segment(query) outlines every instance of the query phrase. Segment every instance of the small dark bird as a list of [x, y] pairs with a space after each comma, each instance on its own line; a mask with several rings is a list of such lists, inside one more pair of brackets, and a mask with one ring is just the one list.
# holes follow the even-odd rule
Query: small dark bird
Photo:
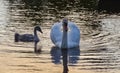
[[43, 33], [40, 27], [41, 26], [35, 26], [34, 31], [34, 35], [32, 34], [23, 34], [15, 33], [15, 40], [13, 41], [18, 42], [34, 42], [34, 51], [36, 54], [37, 50], [37, 43], [41, 40], [38, 38], [37, 31], [38, 31], [42, 33]]

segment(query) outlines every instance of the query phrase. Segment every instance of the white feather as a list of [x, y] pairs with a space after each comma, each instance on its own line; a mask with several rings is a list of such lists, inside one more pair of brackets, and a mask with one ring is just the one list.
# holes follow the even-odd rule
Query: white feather
[[[72, 48], [77, 47], [79, 46], [80, 38], [80, 32], [79, 28], [75, 25], [76, 24], [72, 22], [68, 22], [68, 31], [67, 40], [67, 44], [68, 48]], [[60, 48], [61, 48], [61, 46], [63, 34], [62, 22], [58, 22], [56, 23], [52, 26], [50, 36], [52, 41], [55, 45], [56, 46]]]

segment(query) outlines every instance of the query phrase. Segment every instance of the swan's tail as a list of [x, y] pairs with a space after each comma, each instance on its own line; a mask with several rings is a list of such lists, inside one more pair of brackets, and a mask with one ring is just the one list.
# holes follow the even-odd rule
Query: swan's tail
[[14, 37], [15, 37], [14, 41], [17, 42], [19, 42], [19, 36], [21, 36], [17, 33], [15, 33]]

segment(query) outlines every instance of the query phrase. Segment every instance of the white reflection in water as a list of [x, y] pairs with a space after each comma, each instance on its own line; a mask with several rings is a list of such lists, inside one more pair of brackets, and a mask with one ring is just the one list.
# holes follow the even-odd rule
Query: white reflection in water
[[1, 0], [0, 1], [0, 26], [6, 25], [8, 20], [8, 6], [7, 3], [8, 5], [7, 1]]
[[118, 18], [110, 18], [102, 19], [103, 26], [103, 30], [106, 31], [108, 31], [113, 34], [114, 32], [114, 34], [119, 33], [120, 33], [120, 28], [119, 30], [120, 24], [120, 17], [116, 17]]
[[8, 7], [8, 2], [4, 0], [0, 0], [0, 42], [4, 40], [5, 37], [2, 37], [5, 35], [1, 35], [7, 32], [6, 31], [6, 27], [4, 27], [8, 24], [9, 16], [8, 18], [9, 14]]

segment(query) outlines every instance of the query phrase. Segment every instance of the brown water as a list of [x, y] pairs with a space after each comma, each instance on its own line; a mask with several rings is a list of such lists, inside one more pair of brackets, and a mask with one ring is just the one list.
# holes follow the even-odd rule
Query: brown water
[[[61, 21], [63, 19], [62, 18], [66, 17], [70, 20], [75, 22], [77, 24], [81, 31], [81, 36], [80, 47], [79, 49], [75, 49], [69, 50], [69, 65], [71, 72], [74, 67], [74, 70], [80, 71], [84, 70], [93, 73], [99, 72], [100, 73], [116, 73], [120, 72], [120, 43], [120, 28], [119, 30], [120, 24], [120, 17], [117, 15], [112, 14], [112, 15], [99, 14], [95, 12], [90, 11], [86, 11], [81, 8], [77, 8], [76, 5], [72, 6], [72, 3], [68, 4], [69, 5], [63, 4], [63, 7], [60, 2], [48, 2], [48, 0], [43, 1], [39, 2], [29, 2], [22, 0], [0, 0], [0, 45], [11, 47], [14, 47], [12, 48], [5, 48], [5, 49], [1, 47], [0, 54], [1, 60], [3, 57], [7, 57], [7, 55], [12, 55], [12, 59], [19, 60], [23, 59], [23, 57], [25, 61], [26, 59], [28, 63], [28, 65], [23, 65], [27, 62], [16, 64], [15, 62], [6, 64], [7, 60], [3, 61], [1, 61], [1, 66], [5, 63], [6, 68], [7, 67], [11, 69], [9, 70], [16, 70], [16, 72], [19, 72], [19, 70], [28, 70], [28, 73], [32, 70], [32, 71], [36, 73], [36, 71], [41, 72], [41, 69], [39, 67], [40, 65], [49, 64], [55, 64], [55, 67], [59, 67], [59, 65], [62, 65], [61, 58], [61, 53], [59, 49], [53, 48], [54, 45], [52, 43], [50, 39], [50, 30], [52, 25], [57, 21]], [[33, 43], [25, 43], [21, 42], [17, 43], [14, 43], [14, 33], [16, 32], [21, 34], [24, 33], [29, 33], [33, 34], [33, 29], [35, 24], [40, 24], [42, 28], [43, 32], [43, 34], [39, 34], [41, 41], [39, 45], [40, 46], [42, 46], [42, 53], [38, 55], [34, 54], [33, 51]], [[35, 66], [36, 67], [31, 67], [31, 66]], [[43, 69], [42, 69], [43, 72], [45, 70]], [[64, 5], [66, 5], [65, 9]], [[100, 21], [100, 23], [96, 22]]]

